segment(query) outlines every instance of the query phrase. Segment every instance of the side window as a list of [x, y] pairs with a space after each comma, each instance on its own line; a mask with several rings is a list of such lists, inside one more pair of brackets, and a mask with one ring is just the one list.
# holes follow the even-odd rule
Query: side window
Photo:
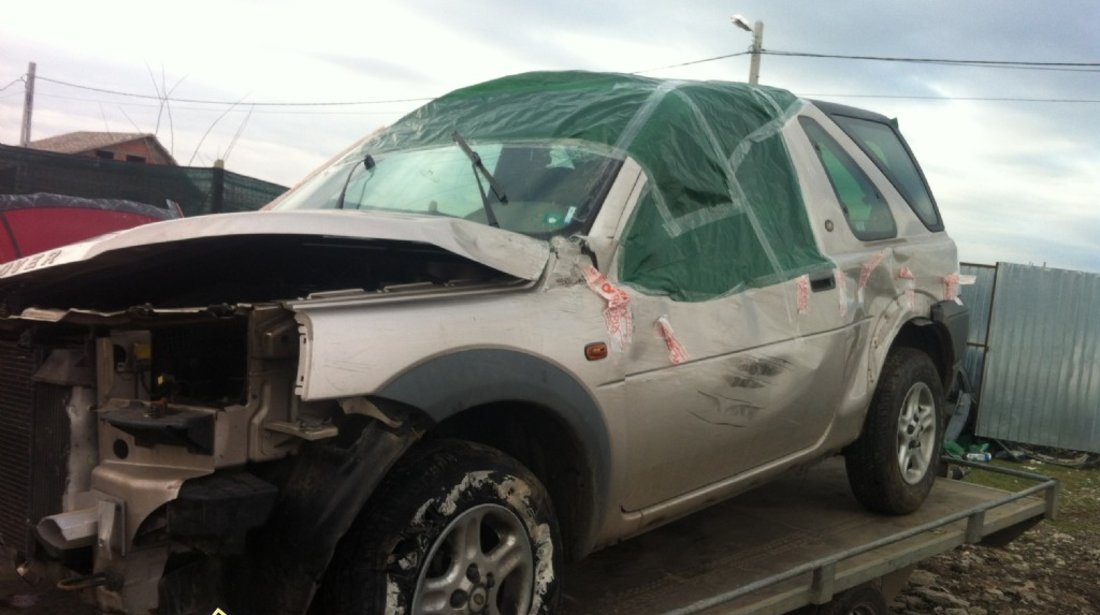
[[832, 114], [832, 118], [847, 135], [851, 137], [889, 179], [927, 228], [934, 231], [942, 230], [943, 226], [934, 201], [920, 170], [907, 147], [893, 127], [882, 122]]
[[896, 236], [896, 225], [887, 203], [868, 177], [834, 139], [815, 121], [807, 117], [800, 117], [799, 121], [814, 148], [840, 203], [849, 226], [856, 237], [865, 241], [884, 239]]

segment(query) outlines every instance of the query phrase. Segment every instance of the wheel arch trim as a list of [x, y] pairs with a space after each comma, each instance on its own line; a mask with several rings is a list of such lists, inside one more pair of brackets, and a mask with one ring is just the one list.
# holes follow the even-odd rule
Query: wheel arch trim
[[493, 348], [473, 348], [433, 357], [404, 371], [379, 388], [371, 397], [394, 401], [419, 409], [437, 424], [469, 409], [502, 402], [517, 402], [541, 406], [558, 419], [581, 445], [585, 455], [584, 466], [589, 476], [588, 521], [582, 533], [581, 543], [587, 551], [594, 543], [602, 511], [607, 510], [611, 468], [611, 447], [609, 431], [599, 405], [590, 391], [571, 373], [561, 366], [543, 358], [513, 349]]

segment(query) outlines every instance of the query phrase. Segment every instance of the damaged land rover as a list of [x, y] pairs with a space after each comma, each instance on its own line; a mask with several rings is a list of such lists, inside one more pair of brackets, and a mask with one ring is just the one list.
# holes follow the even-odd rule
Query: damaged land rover
[[934, 481], [947, 390], [964, 352], [967, 311], [958, 300], [957, 254], [921, 171], [892, 120], [863, 110], [800, 99], [781, 89], [720, 82], [666, 81], [627, 75], [566, 72], [521, 74], [473, 86], [436, 99], [353, 148], [263, 211], [163, 221], [0, 265], [0, 543], [25, 576], [56, 579], [111, 612], [134, 613], [444, 613], [552, 613], [556, 606], [562, 564], [830, 455], [843, 452], [854, 496], [871, 510], [900, 515], [918, 508]]

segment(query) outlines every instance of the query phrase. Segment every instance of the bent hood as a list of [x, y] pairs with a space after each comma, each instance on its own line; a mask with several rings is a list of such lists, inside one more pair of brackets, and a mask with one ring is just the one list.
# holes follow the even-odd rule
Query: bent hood
[[295, 211], [224, 214], [161, 222], [95, 238], [0, 265], [0, 300], [11, 314], [27, 307], [118, 309], [140, 304], [196, 305], [298, 298], [316, 292], [354, 288], [373, 291], [387, 285], [430, 282], [445, 284], [457, 279], [501, 277], [529, 280], [540, 278], [549, 256], [548, 242], [460, 219], [336, 211]]

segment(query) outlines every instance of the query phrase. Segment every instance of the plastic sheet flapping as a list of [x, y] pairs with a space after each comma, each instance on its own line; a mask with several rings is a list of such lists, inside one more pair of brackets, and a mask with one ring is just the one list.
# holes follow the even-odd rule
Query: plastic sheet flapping
[[832, 266], [817, 248], [803, 205], [797, 178], [779, 131], [803, 104], [786, 90], [734, 83], [667, 81], [631, 75], [576, 72], [537, 72], [506, 77], [452, 92], [425, 105], [365, 142], [361, 154], [450, 144], [457, 129], [471, 144], [539, 140], [581, 140], [607, 149], [616, 157], [632, 156], [648, 174], [648, 188], [621, 238], [620, 281], [636, 290], [684, 301], [699, 301], [797, 278], [807, 272]]

